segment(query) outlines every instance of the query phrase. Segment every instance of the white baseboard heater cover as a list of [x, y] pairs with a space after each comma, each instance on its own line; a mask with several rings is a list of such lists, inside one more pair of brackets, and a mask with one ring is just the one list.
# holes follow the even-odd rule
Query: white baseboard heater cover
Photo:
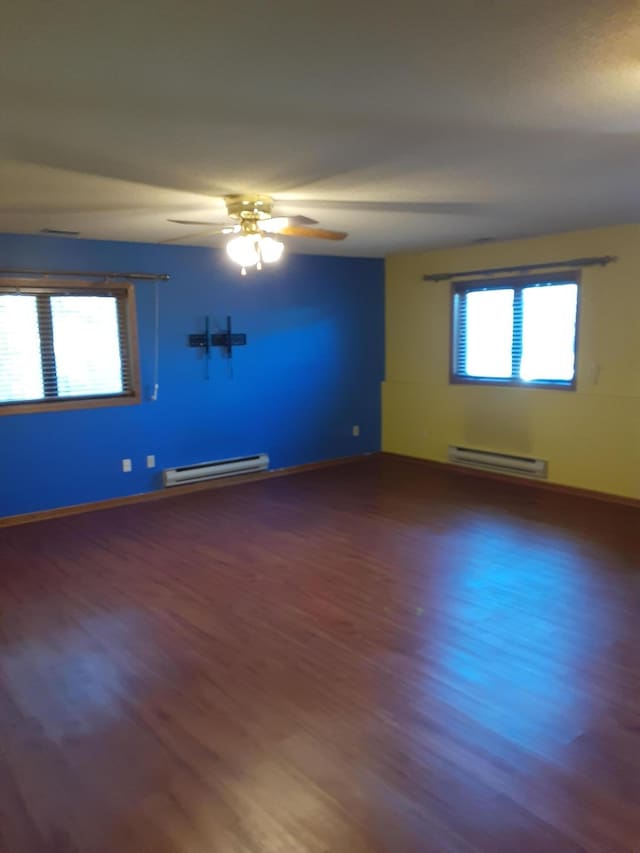
[[269, 465], [269, 458], [267, 454], [260, 454], [252, 456], [214, 461], [187, 466], [163, 470], [164, 487], [168, 487], [193, 483], [224, 477], [228, 477], [267, 470]]
[[546, 479], [548, 466], [546, 460], [511, 455], [487, 451], [479, 449], [459, 446], [449, 446], [448, 451], [449, 461], [457, 465], [496, 472], [510, 475], [541, 479]]

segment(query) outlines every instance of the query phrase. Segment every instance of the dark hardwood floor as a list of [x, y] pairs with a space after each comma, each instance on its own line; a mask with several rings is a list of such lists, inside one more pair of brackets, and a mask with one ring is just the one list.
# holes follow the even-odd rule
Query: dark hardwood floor
[[430, 853], [537, 853], [630, 853], [640, 851], [640, 514], [638, 510], [437, 471], [385, 457], [324, 470], [145, 504], [0, 530], [0, 850], [12, 853], [143, 853]]

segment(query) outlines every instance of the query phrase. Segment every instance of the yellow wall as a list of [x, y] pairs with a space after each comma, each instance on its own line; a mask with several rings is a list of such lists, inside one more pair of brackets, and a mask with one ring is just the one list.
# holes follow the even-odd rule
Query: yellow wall
[[[445, 462], [449, 443], [540, 457], [549, 461], [549, 479], [553, 482], [640, 499], [640, 225], [629, 225], [417, 254], [398, 254], [386, 259], [386, 379], [383, 390], [383, 448], [388, 451]], [[450, 283], [423, 283], [422, 275], [429, 273], [552, 261], [594, 255], [617, 255], [617, 264], [583, 270], [579, 322], [577, 391], [567, 391], [526, 388], [449, 385]]]

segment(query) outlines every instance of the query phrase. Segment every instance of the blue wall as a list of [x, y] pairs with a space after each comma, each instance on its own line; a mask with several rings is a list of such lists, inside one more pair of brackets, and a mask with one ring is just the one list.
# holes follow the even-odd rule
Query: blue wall
[[[268, 452], [273, 469], [380, 449], [380, 388], [384, 366], [384, 273], [382, 260], [289, 255], [276, 267], [242, 277], [223, 252], [200, 248], [61, 239], [26, 235], [0, 235], [0, 266], [58, 269], [167, 272], [171, 282], [160, 284], [160, 388], [157, 402], [149, 401], [153, 374], [154, 284], [136, 283], [136, 293], [144, 401], [141, 405], [19, 415], [0, 416], [0, 517], [144, 492], [160, 488], [162, 468], [258, 452]], [[187, 334], [203, 330], [205, 315], [212, 317], [214, 328], [224, 326], [226, 315], [231, 313], [235, 330], [248, 333], [248, 346], [233, 351], [233, 376], [219, 350], [213, 351], [208, 382], [200, 352], [187, 347]], [[121, 473], [121, 458], [133, 459], [133, 473]], [[156, 470], [145, 469], [146, 454], [156, 454]], [[351, 436], [354, 424], [360, 425], [360, 438]]]

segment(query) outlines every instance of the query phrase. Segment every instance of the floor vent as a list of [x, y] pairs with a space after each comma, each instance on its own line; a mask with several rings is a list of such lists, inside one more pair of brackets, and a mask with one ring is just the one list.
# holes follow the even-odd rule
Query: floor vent
[[165, 487], [195, 483], [223, 477], [229, 477], [267, 470], [269, 465], [269, 457], [265, 454], [200, 463], [200, 464], [163, 470], [163, 479]]
[[496, 472], [510, 475], [541, 479], [547, 479], [547, 464], [545, 460], [486, 451], [478, 449], [458, 446], [448, 446], [448, 457], [450, 462], [457, 465]]

